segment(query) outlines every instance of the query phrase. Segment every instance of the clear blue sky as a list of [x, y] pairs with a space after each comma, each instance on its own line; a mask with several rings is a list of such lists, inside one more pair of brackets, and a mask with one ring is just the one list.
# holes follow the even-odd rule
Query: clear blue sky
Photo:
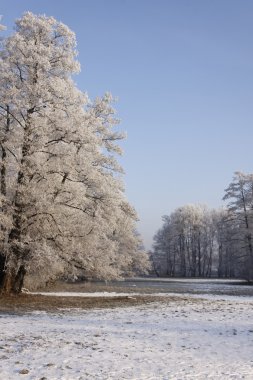
[[235, 171], [253, 172], [253, 6], [253, 0], [62, 0], [0, 0], [0, 12], [3, 16], [3, 22], [11, 30], [15, 20], [26, 11], [51, 15], [65, 23], [76, 33], [82, 72], [76, 80], [81, 90], [87, 90], [91, 98], [109, 91], [120, 99], [116, 107], [122, 121], [121, 129], [127, 131], [128, 138], [124, 145], [125, 155], [121, 161], [126, 173], [125, 180], [127, 197], [138, 211], [140, 219], [139, 228], [147, 248], [151, 247], [153, 235], [161, 225], [161, 216], [169, 213], [175, 208], [188, 203], [204, 203], [212, 207], [220, 207], [224, 188], [229, 184]]

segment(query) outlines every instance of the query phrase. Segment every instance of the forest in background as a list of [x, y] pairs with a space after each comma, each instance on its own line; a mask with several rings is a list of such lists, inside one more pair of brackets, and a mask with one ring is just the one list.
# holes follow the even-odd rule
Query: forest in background
[[154, 272], [159, 276], [182, 277], [196, 277], [243, 278], [249, 280], [253, 280], [253, 249], [252, 245], [253, 227], [253, 174], [247, 174], [236, 172], [232, 181], [226, 190], [223, 200], [227, 202], [226, 207], [216, 210], [200, 205], [188, 205], [178, 208], [169, 215], [163, 216], [163, 224], [154, 237], [153, 250], [150, 254]]

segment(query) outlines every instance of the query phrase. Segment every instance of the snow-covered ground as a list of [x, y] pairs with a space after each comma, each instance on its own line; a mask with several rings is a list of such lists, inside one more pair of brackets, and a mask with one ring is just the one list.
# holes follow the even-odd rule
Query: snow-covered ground
[[0, 315], [0, 380], [20, 379], [42, 380], [79, 380], [83, 379], [109, 380], [134, 379], [139, 380], [200, 379], [253, 379], [253, 302], [250, 298], [228, 297], [224, 298], [203, 296], [203, 299], [186, 295], [176, 298], [167, 297], [165, 301], [140, 306], [112, 309], [104, 309], [88, 311], [78, 310], [63, 310], [53, 314], [37, 312], [23, 315]]

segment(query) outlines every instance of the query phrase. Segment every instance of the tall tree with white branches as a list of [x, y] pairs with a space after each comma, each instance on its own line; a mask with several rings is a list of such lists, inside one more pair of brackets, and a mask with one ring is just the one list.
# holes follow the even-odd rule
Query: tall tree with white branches
[[[118, 123], [111, 106], [112, 98], [109, 93], [91, 103], [87, 95], [80, 92], [76, 87], [72, 79], [72, 74], [77, 73], [80, 68], [77, 59], [75, 35], [64, 25], [51, 17], [36, 16], [29, 12], [16, 22], [16, 33], [6, 40], [2, 49], [0, 65], [1, 77], [0, 103], [2, 159], [1, 168], [2, 226], [2, 250], [4, 258], [4, 267], [2, 279], [2, 289], [7, 292], [21, 290], [26, 273], [35, 274], [42, 271], [44, 279], [68, 273], [100, 278], [114, 278], [121, 275], [125, 270], [124, 256], [118, 254], [120, 243], [113, 234], [117, 227], [122, 214], [122, 201], [126, 202], [124, 197], [122, 184], [119, 175], [122, 171], [115, 157], [115, 153], [121, 153], [116, 141], [124, 138], [122, 134], [114, 131], [113, 127]], [[149, 265], [143, 262], [143, 270]], [[138, 247], [138, 238], [134, 244]], [[136, 248], [137, 257], [139, 252]]]

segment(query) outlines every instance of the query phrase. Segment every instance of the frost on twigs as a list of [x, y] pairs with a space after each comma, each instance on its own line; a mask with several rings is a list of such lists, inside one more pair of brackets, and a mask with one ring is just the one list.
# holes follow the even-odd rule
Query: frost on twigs
[[[4, 25], [0, 23], [0, 32], [1, 31], [6, 29], [6, 25], [5, 27]], [[0, 22], [1, 22], [3, 16], [1, 14], [0, 17]]]
[[116, 155], [121, 153], [118, 143], [125, 135], [115, 130], [118, 122], [111, 104], [113, 100], [112, 96], [108, 93], [92, 102], [77, 89], [71, 76], [79, 70], [80, 66], [77, 60], [75, 35], [69, 28], [51, 17], [33, 15], [29, 12], [16, 22], [16, 32], [5, 41], [0, 57], [0, 123], [1, 195], [6, 205], [3, 209], [1, 242], [5, 261], [2, 270], [2, 287], [7, 291], [11, 291], [16, 283], [15, 289], [21, 289], [25, 278], [45, 283], [60, 276], [69, 274], [90, 278], [94, 277], [104, 279], [118, 278], [137, 269], [145, 271], [148, 267], [148, 259], [141, 247], [141, 242], [135, 231], [136, 216], [134, 211], [125, 198], [121, 175], [123, 171], [118, 162]]
[[163, 225], [154, 238], [153, 251], [151, 255], [155, 272], [159, 275], [164, 275], [184, 277], [232, 277], [243, 278], [249, 281], [253, 281], [253, 174], [247, 174], [239, 172], [235, 172], [233, 180], [225, 190], [223, 200], [227, 201], [226, 207], [216, 210], [211, 210], [204, 206], [196, 205], [188, 205], [178, 208], [171, 214], [163, 217]]

